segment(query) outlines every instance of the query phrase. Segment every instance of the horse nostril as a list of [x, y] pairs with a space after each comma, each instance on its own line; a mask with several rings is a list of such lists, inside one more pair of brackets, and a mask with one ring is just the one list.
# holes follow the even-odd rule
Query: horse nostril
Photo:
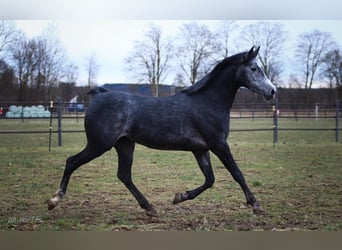
[[271, 91], [271, 95], [274, 96], [276, 92], [275, 91], [273, 88]]

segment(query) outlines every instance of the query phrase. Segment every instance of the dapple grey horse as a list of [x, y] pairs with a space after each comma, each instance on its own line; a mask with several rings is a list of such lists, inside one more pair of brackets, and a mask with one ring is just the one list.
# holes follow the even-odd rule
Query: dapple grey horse
[[94, 89], [89, 92], [93, 97], [85, 117], [85, 127], [87, 139], [87, 145], [83, 151], [67, 159], [63, 176], [58, 191], [48, 202], [48, 209], [54, 209], [65, 194], [71, 174], [79, 167], [114, 147], [118, 155], [118, 170], [117, 175], [137, 200], [141, 207], [146, 210], [147, 215], [156, 216], [157, 214], [151, 203], [144, 196], [135, 185], [132, 180], [131, 172], [135, 143], [141, 144], [154, 149], [191, 151], [205, 177], [204, 184], [192, 190], [176, 194], [173, 202], [174, 204], [193, 199], [213, 185], [215, 180], [209, 155], [209, 150], [218, 157], [244, 192], [248, 205], [252, 206], [254, 213], [261, 211], [260, 205], [246, 184], [244, 177], [234, 160], [227, 142], [230, 120], [230, 110], [237, 91], [240, 87], [245, 87], [263, 96], [267, 100], [271, 100], [276, 92], [276, 88], [265, 75], [257, 60], [258, 48], [253, 47], [248, 51], [234, 55], [223, 60], [216, 65], [213, 70], [195, 84], [172, 96], [160, 98], [138, 96], [122, 92], [111, 92], [101, 88]]

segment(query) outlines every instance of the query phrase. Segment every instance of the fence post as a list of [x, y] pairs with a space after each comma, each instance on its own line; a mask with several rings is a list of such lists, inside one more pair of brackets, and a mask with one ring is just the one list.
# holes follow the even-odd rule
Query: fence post
[[336, 119], [335, 117], [336, 121], [336, 126], [335, 139], [338, 144], [339, 140], [339, 100], [336, 100]]
[[275, 99], [273, 107], [272, 106], [273, 112], [273, 145], [278, 142], [278, 101], [279, 100]]
[[315, 103], [315, 122], [317, 123], [318, 122], [319, 114], [319, 108], [318, 103]]
[[61, 120], [62, 112], [62, 104], [61, 97], [59, 97], [57, 98], [58, 112], [58, 146], [61, 147], [62, 145], [62, 124]]
[[50, 101], [50, 107], [49, 105], [50, 109], [49, 108], [50, 112], [50, 116], [49, 129], [49, 151], [51, 151], [51, 145], [52, 129], [52, 121], [53, 105], [53, 101]]

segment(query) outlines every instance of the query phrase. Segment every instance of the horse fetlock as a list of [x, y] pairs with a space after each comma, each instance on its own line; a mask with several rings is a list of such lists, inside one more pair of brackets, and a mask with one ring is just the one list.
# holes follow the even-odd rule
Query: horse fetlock
[[54, 196], [47, 201], [48, 206], [48, 210], [51, 210], [55, 208], [58, 204], [64, 195], [64, 193], [62, 191], [58, 190]]

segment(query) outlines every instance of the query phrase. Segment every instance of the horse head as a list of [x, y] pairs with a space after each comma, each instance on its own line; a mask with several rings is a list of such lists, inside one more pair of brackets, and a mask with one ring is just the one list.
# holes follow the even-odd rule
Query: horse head
[[260, 47], [255, 48], [254, 45], [249, 51], [249, 52], [244, 54], [241, 58], [241, 63], [236, 73], [236, 80], [239, 84], [239, 85], [247, 88], [254, 92], [263, 96], [267, 100], [273, 99], [276, 93], [277, 89], [268, 78], [265, 74], [258, 61], [256, 57], [257, 57]]

